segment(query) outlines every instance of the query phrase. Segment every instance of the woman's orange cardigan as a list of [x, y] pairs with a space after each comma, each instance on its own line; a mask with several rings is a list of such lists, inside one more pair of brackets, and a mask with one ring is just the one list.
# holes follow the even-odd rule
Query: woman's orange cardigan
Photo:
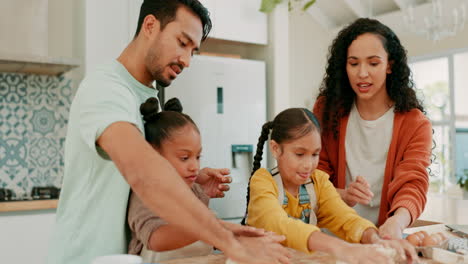
[[[389, 148], [385, 169], [380, 208], [378, 226], [382, 224], [400, 207], [405, 207], [410, 213], [412, 222], [420, 216], [426, 203], [426, 196], [429, 184], [427, 168], [430, 164], [432, 143], [432, 126], [427, 117], [418, 109], [403, 113], [395, 113], [392, 138]], [[349, 114], [339, 120], [337, 138], [335, 138], [333, 132], [322, 132], [322, 147], [318, 169], [330, 174], [330, 179], [336, 188], [344, 189], [346, 184], [346, 166], [345, 145], [346, 131]], [[324, 101], [319, 98], [316, 103], [313, 110], [318, 119], [322, 120], [322, 109]]]

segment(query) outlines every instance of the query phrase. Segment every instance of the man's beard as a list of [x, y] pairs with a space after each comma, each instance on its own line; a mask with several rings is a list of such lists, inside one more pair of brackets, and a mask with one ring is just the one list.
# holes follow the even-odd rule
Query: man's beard
[[163, 73], [165, 68], [165, 66], [161, 67], [157, 64], [161, 59], [161, 55], [156, 52], [150, 52], [147, 56], [145, 62], [147, 70], [151, 74], [152, 78], [158, 85], [162, 87], [166, 87], [170, 85], [171, 81], [172, 80], [167, 80], [163, 77]]
[[169, 86], [176, 77], [174, 79], [171, 78], [167, 81], [164, 80], [163, 73], [166, 67], [172, 68], [171, 67], [171, 66], [176, 65], [180, 70], [179, 74], [182, 72], [184, 67], [181, 64], [177, 63], [171, 63], [161, 69], [154, 69], [156, 70], [152, 72], [153, 79], [155, 80], [157, 84], [163, 87], [165, 87]]
[[155, 80], [158, 86], [162, 87], [166, 87], [170, 85], [171, 83], [172, 82], [168, 82], [161, 79], [163, 78], [156, 78], [156, 77], [154, 74], [153, 77]]
[[170, 85], [171, 84], [171, 80], [166, 80], [163, 75], [165, 67], [160, 68], [160, 67], [153, 68], [147, 67], [152, 70], [150, 72], [152, 77], [156, 82], [159, 86], [166, 87]]

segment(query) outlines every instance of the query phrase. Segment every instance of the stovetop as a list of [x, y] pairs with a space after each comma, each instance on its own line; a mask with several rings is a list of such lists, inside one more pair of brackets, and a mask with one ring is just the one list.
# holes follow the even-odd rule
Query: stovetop
[[33, 187], [30, 194], [17, 195], [13, 190], [5, 188], [0, 188], [0, 202], [19, 201], [41, 200], [50, 199], [58, 199], [60, 194], [60, 188], [53, 186], [46, 186], [44, 187]]

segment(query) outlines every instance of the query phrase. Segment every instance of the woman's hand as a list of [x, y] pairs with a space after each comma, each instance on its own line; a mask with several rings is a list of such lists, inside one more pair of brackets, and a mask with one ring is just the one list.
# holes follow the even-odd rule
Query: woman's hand
[[364, 177], [360, 176], [357, 176], [356, 181], [350, 183], [347, 188], [341, 191], [340, 192], [342, 198], [350, 207], [354, 207], [357, 203], [362, 204], [369, 204], [374, 195], [370, 189], [370, 184], [366, 181]]
[[387, 239], [401, 239], [402, 237], [403, 228], [401, 227], [396, 218], [392, 217], [391, 217], [386, 220], [386, 222], [379, 227], [379, 233], [380, 237]]
[[382, 239], [378, 234], [376, 229], [372, 228], [369, 228], [364, 231], [361, 239], [361, 243], [378, 245], [382, 246], [386, 248], [391, 248], [395, 250], [398, 255], [398, 259], [402, 260], [408, 260], [407, 263], [412, 263], [418, 260], [417, 254], [414, 248], [408, 241], [401, 239], [394, 240], [388, 239]]
[[386, 248], [392, 248], [396, 251], [399, 256], [400, 259], [404, 261], [404, 260], [408, 261], [405, 263], [415, 263], [417, 262], [419, 258], [418, 257], [415, 249], [407, 240], [403, 239], [398, 239], [392, 240], [382, 239], [375, 244], [380, 245], [381, 245]]
[[403, 207], [399, 207], [392, 216], [387, 219], [384, 224], [379, 227], [379, 234], [381, 238], [388, 239], [401, 239], [403, 230], [410, 224], [411, 220], [411, 216], [408, 210]]

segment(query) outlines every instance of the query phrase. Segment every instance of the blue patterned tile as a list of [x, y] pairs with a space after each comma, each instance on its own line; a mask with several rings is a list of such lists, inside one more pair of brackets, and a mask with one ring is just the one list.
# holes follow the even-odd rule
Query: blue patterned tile
[[7, 138], [0, 141], [0, 148], [5, 154], [4, 158], [0, 160], [0, 167], [15, 167], [20, 166], [27, 167], [26, 160], [27, 151], [25, 143], [26, 139]]
[[47, 76], [41, 75], [29, 75], [27, 80], [28, 88], [28, 94], [27, 99], [29, 104], [39, 105], [43, 105], [56, 106], [60, 90], [59, 88], [60, 77]]
[[70, 105], [74, 94], [74, 81], [66, 76], [49, 76], [0, 73], [0, 187], [11, 188], [19, 195], [29, 194], [33, 186], [54, 185], [60, 188], [62, 181], [64, 162], [64, 145]]
[[27, 132], [27, 123], [25, 122], [27, 118], [27, 111], [24, 106], [25, 105], [19, 104], [8, 103], [1, 107], [0, 108], [0, 135], [8, 137], [12, 136], [21, 137], [25, 136]]
[[45, 108], [46, 107], [42, 107], [42, 108], [38, 110], [34, 110], [31, 120], [33, 129], [33, 131], [39, 133], [44, 136], [50, 133], [54, 132], [54, 129], [57, 122], [56, 121], [54, 112]]
[[14, 74], [0, 73], [0, 97], [3, 97], [7, 103], [17, 103], [24, 102], [27, 94], [27, 85], [25, 75], [21, 74]]

